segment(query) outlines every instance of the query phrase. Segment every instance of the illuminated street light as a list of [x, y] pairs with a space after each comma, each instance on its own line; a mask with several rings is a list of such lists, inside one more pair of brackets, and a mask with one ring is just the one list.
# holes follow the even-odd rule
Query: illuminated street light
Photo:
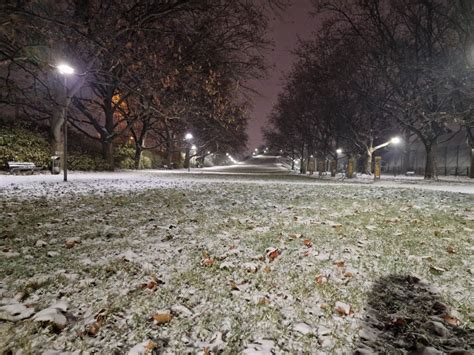
[[191, 148], [190, 142], [193, 138], [193, 135], [190, 133], [186, 133], [184, 138], [186, 142], [185, 162], [185, 163], [187, 166], [188, 173], [190, 170], [190, 149], [195, 149], [195, 148], [194, 144]]
[[194, 145], [192, 145], [191, 148], [191, 150], [195, 150], [198, 148]]
[[58, 63], [57, 68], [58, 70], [61, 75], [70, 75], [74, 74], [75, 70], [75, 69], [67, 64], [63, 63], [59, 64]]
[[59, 73], [63, 76], [64, 80], [64, 86], [66, 93], [66, 97], [65, 106], [63, 112], [63, 171], [63, 179], [66, 183], [67, 179], [67, 127], [68, 125], [67, 114], [69, 103], [69, 96], [67, 84], [67, 77], [74, 74], [75, 69], [67, 64], [63, 63], [59, 63], [56, 67]]
[[400, 143], [401, 142], [401, 138], [399, 137], [393, 137], [392, 139], [391, 137], [390, 143], [395, 145]]
[[341, 148], [337, 148], [339, 149], [336, 149], [336, 153], [340, 155], [341, 153], [342, 155], [343, 150]]
[[397, 137], [394, 137], [389, 140], [389, 141], [379, 145], [373, 148], [372, 152], [374, 152], [379, 149], [383, 148], [391, 144], [393, 144], [395, 145], [400, 143], [401, 142], [401, 138]]

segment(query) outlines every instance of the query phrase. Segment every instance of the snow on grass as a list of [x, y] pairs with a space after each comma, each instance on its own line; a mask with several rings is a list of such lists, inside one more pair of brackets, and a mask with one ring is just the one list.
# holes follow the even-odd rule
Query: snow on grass
[[409, 275], [418, 277], [434, 288], [460, 326], [442, 325], [449, 330], [472, 330], [472, 237], [474, 229], [473, 195], [404, 188], [322, 183], [285, 177], [280, 178], [167, 175], [124, 173], [118, 179], [109, 174], [73, 175], [72, 182], [31, 182], [6, 186], [1, 192], [0, 308], [0, 319], [7, 319], [8, 310], [32, 308], [38, 313], [61, 300], [67, 302], [68, 309], [59, 313], [68, 320], [64, 329], [51, 322], [40, 322], [28, 317], [15, 321], [0, 321], [0, 350], [4, 352], [22, 350], [36, 353], [49, 350], [125, 353], [132, 349], [156, 349], [165, 353], [226, 352], [299, 353], [306, 352], [341, 353], [361, 346], [360, 337], [374, 285], [388, 275]]

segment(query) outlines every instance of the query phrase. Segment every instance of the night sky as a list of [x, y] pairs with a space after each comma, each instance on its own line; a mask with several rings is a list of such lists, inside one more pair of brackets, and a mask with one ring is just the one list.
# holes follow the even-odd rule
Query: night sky
[[252, 118], [249, 122], [248, 131], [249, 138], [248, 145], [248, 149], [252, 150], [263, 143], [263, 138], [261, 132], [261, 128], [266, 124], [268, 116], [277, 99], [278, 94], [284, 83], [284, 74], [289, 71], [294, 60], [294, 56], [290, 53], [296, 46], [298, 37], [305, 39], [309, 38], [312, 32], [317, 28], [315, 19], [310, 16], [311, 7], [310, 0], [292, 0], [292, 5], [282, 13], [280, 17], [274, 18], [270, 26], [269, 38], [273, 38], [275, 45], [274, 50], [268, 52], [268, 63], [276, 66], [269, 73], [266, 79], [253, 82], [251, 86], [260, 92], [261, 96], [256, 96], [253, 101], [254, 105], [252, 112]]

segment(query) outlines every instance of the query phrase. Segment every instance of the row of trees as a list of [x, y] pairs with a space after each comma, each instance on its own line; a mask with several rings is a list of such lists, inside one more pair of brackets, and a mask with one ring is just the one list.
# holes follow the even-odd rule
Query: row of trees
[[[191, 130], [196, 138], [199, 151], [237, 150], [244, 148], [246, 139], [247, 101], [241, 83], [250, 78], [260, 77], [265, 71], [263, 49], [269, 44], [265, 37], [268, 13], [282, 6], [279, 0], [256, 2], [248, 0], [169, 0], [165, 1], [151, 0], [5, 0], [0, 7], [0, 103], [6, 113], [9, 107], [16, 110], [17, 115], [41, 120], [49, 125], [52, 151], [62, 151], [62, 131], [66, 107], [69, 123], [78, 131], [101, 143], [104, 158], [112, 167], [114, 143], [121, 140], [131, 140], [135, 146], [135, 162], [138, 167], [142, 150], [156, 148], [166, 152], [169, 162], [174, 153], [181, 148], [185, 131]], [[56, 69], [57, 64], [64, 61], [75, 68], [75, 75], [62, 78]]]
[[[436, 147], [442, 139], [449, 139], [459, 128], [464, 131], [470, 146], [474, 151], [474, 70], [474, 3], [469, 0], [313, 0], [314, 11], [323, 21], [321, 29], [312, 40], [301, 42], [296, 52], [298, 60], [288, 77], [287, 83], [280, 95], [270, 117], [271, 129], [264, 133], [269, 144], [302, 159], [313, 154], [320, 157], [335, 156], [337, 147], [363, 158], [365, 171], [370, 173], [372, 155], [376, 145], [385, 141], [395, 132], [404, 132], [406, 143], [413, 135], [422, 143], [426, 151], [425, 179], [437, 178], [436, 159]], [[471, 165], [471, 177], [474, 177], [474, 153]]]

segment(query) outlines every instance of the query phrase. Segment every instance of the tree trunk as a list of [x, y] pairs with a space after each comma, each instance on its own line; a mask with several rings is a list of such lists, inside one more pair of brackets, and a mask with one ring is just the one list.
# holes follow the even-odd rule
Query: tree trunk
[[135, 147], [134, 163], [134, 167], [136, 170], [140, 169], [140, 164], [142, 152], [141, 144], [136, 144]]
[[103, 158], [107, 164], [107, 170], [114, 170], [114, 166], [113, 147], [113, 143], [110, 141], [103, 141], [102, 144], [102, 152]]
[[474, 179], [474, 147], [471, 147], [470, 153], [470, 164], [469, 173], [469, 177]]
[[301, 152], [300, 167], [300, 173], [302, 174], [306, 174], [306, 168], [304, 154], [304, 144], [303, 144]]
[[63, 152], [63, 139], [62, 130], [63, 122], [62, 109], [58, 109], [58, 110], [54, 112], [50, 120], [50, 135], [51, 151], [52, 155], [60, 155], [62, 160]]
[[437, 173], [436, 152], [436, 145], [431, 145], [429, 146], [425, 146], [426, 152], [425, 170], [424, 179], [432, 179], [437, 180], [438, 176]]
[[371, 149], [367, 149], [365, 153], [363, 169], [364, 169], [363, 173], [370, 175], [372, 174], [372, 157], [373, 153]]

